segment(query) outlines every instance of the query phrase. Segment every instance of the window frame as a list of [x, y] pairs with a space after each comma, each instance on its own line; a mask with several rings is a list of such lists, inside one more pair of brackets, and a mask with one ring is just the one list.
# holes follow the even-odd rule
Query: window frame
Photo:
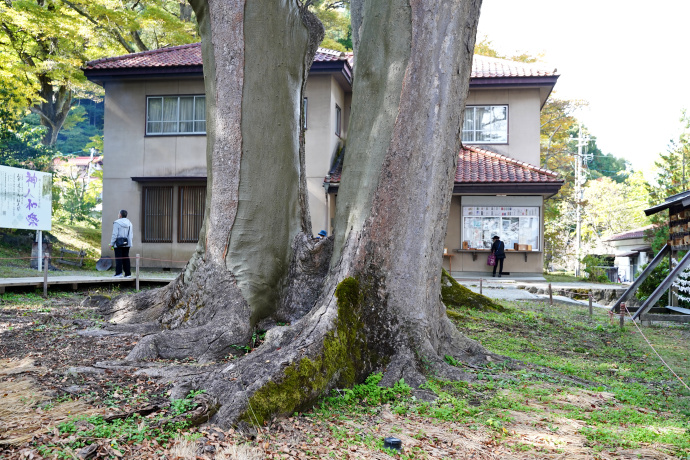
[[[141, 224], [141, 239], [142, 243], [173, 243], [173, 237], [174, 186], [169, 186], [142, 186]], [[147, 198], [147, 192], [154, 189], [163, 192], [170, 192], [168, 197], [169, 203], [162, 203], [169, 210], [168, 214], [160, 213], [156, 215], [148, 213]], [[149, 237], [149, 217], [150, 218], [161, 217], [161, 222], [156, 224], [160, 228], [156, 229], [151, 229], [152, 232], [161, 230], [161, 236]], [[163, 233], [167, 230], [169, 231], [169, 237]]]
[[[464, 114], [462, 130], [461, 131], [461, 139], [463, 144], [472, 145], [504, 145], [509, 144], [509, 114], [510, 110], [508, 104], [477, 104], [475, 105], [466, 105]], [[495, 107], [505, 107], [506, 116], [505, 141], [489, 141], [465, 140], [465, 133], [470, 132], [474, 134], [476, 139], [476, 133], [481, 133], [482, 131], [474, 129], [470, 131], [465, 131], [464, 126], [467, 121], [466, 115], [468, 109], [474, 109], [473, 114], [475, 115], [473, 118], [473, 124], [476, 120], [476, 108], [493, 108]]]
[[[177, 230], [177, 243], [197, 243], [199, 239], [199, 235], [204, 222], [205, 213], [207, 186], [205, 185], [179, 185], [177, 194], [178, 200], [178, 210], [177, 219], [178, 223]], [[183, 231], [184, 228], [189, 228], [189, 223], [184, 221], [186, 216], [188, 219], [191, 214], [183, 214], [183, 194], [187, 189], [192, 190], [199, 191], [203, 188], [203, 196], [198, 197], [194, 197], [191, 199], [196, 200], [196, 204], [200, 206], [200, 214], [195, 214], [195, 223], [191, 225], [199, 226], [196, 232], [196, 238], [190, 237], [186, 235], [186, 231]]]
[[335, 106], [335, 135], [339, 137], [341, 137], [342, 120], [342, 110], [340, 106], [336, 103]]
[[[206, 129], [206, 121], [205, 94], [171, 94], [166, 95], [156, 95], [146, 96], [145, 115], [144, 123], [145, 125], [145, 136], [148, 137], [185, 136], [205, 136], [207, 132]], [[176, 122], [178, 131], [172, 132], [149, 132], [149, 123], [163, 123], [163, 119], [154, 121], [149, 120], [150, 102], [153, 99], [164, 99], [167, 98], [177, 98]], [[194, 97], [192, 113], [195, 114], [196, 110], [197, 99], [202, 98], [204, 99], [203, 119], [180, 120], [180, 98]], [[194, 125], [203, 121], [204, 125], [204, 131], [191, 131], [179, 132], [181, 122], [190, 122]]]

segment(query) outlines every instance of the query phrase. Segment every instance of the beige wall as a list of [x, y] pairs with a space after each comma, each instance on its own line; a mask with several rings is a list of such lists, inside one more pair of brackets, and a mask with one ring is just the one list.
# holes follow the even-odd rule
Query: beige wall
[[141, 185], [131, 180], [132, 177], [153, 176], [206, 176], [206, 161], [205, 156], [206, 136], [145, 136], [146, 97], [153, 95], [204, 94], [203, 79], [169, 81], [165, 80], [109, 82], [105, 84], [104, 179], [103, 210], [102, 256], [114, 255], [109, 246], [113, 223], [120, 209], [127, 209], [134, 227], [132, 255], [139, 253], [141, 257], [180, 261], [176, 263], [157, 261], [142, 261], [142, 266], [168, 267], [173, 266], [184, 266], [195, 246], [191, 243], [177, 243], [176, 223], [177, 203], [177, 189], [174, 194], [173, 243], [159, 244], [148, 243], [142, 244], [141, 225]]
[[[456, 252], [462, 248], [462, 235], [461, 210], [462, 206], [538, 206], [540, 210], [540, 248], [543, 248], [543, 196], [458, 196], [452, 198], [446, 237], [445, 246], [452, 255], [450, 262], [448, 257], [444, 257], [444, 268], [449, 269], [452, 262], [452, 272], [466, 271], [471, 272], [484, 272], [488, 274], [492, 271], [492, 267], [485, 264], [490, 251], [472, 250]], [[504, 266], [504, 271], [519, 273], [536, 273], [541, 274], [543, 270], [543, 250], [528, 253], [526, 262], [524, 253], [508, 251]], [[473, 255], [476, 255], [476, 260], [473, 260]]]
[[536, 166], [540, 165], [540, 96], [538, 87], [529, 89], [491, 89], [473, 90], [469, 93], [466, 105], [508, 105], [508, 144], [478, 144], [478, 146]]
[[[109, 245], [112, 224], [121, 208], [127, 209], [135, 229], [132, 253], [163, 261], [142, 261], [143, 266], [183, 266], [196, 244], [177, 242], [177, 186], [174, 191], [173, 243], [141, 243], [141, 185], [130, 180], [134, 176], [206, 176], [206, 136], [171, 136], [165, 137], [145, 136], [146, 95], [204, 94], [203, 79], [170, 80], [108, 82], [105, 86], [106, 93], [104, 146], [105, 150], [102, 254], [112, 255]], [[313, 234], [324, 228], [331, 234], [329, 219], [335, 212], [335, 196], [328, 204], [323, 186], [324, 178], [331, 166], [338, 147], [346, 138], [350, 113], [351, 93], [346, 93], [334, 77], [328, 75], [311, 75], [307, 83], [306, 94], [308, 101], [306, 144], [306, 175]], [[534, 165], [539, 165], [539, 124], [540, 102], [538, 89], [471, 90], [467, 105], [508, 104], [509, 144], [481, 146]], [[452, 271], [489, 271], [484, 255], [472, 261], [472, 254], [455, 252], [461, 245], [461, 205], [472, 203], [490, 205], [497, 202], [513, 202], [517, 205], [543, 205], [542, 197], [507, 197], [455, 196], [452, 200], [445, 247], [452, 256]], [[542, 252], [529, 254], [526, 263], [522, 254], [509, 254], [505, 267], [505, 271], [542, 273]], [[341, 138], [335, 134], [335, 104], [342, 108]], [[444, 266], [449, 269], [449, 258], [445, 257]]]
[[[350, 101], [350, 93], [345, 93], [343, 89], [331, 75], [314, 75], [309, 77], [305, 94], [308, 99], [307, 120], [307, 131], [305, 137], [307, 187], [309, 196], [309, 204], [313, 230], [314, 235], [324, 228], [330, 233], [328, 221], [328, 209], [323, 181], [332, 164], [338, 149], [346, 136], [349, 117]], [[336, 103], [341, 109], [341, 137], [335, 134], [335, 119]]]

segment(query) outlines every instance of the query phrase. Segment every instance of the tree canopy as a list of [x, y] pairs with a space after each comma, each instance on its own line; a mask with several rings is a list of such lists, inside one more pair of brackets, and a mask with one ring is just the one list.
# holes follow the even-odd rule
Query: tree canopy
[[112, 0], [93, 2], [85, 0], [8, 0], [0, 5], [0, 82], [5, 89], [0, 93], [1, 102], [16, 110], [27, 107], [39, 116], [46, 129], [42, 143], [54, 146], [59, 132], [69, 113], [74, 98], [96, 95], [101, 90], [85, 80], [81, 68], [86, 61], [112, 55], [197, 41], [192, 15], [178, 1], [152, 0], [121, 2]]

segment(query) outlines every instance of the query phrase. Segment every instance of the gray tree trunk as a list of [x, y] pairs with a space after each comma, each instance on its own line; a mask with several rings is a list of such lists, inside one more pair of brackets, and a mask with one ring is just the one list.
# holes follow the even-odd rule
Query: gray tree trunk
[[[443, 361], [446, 354], [473, 365], [491, 358], [478, 344], [461, 336], [447, 318], [440, 297], [442, 253], [477, 24], [481, 0], [352, 0], [356, 63], [348, 149], [338, 201], [335, 239], [315, 244], [310, 242], [303, 173], [303, 145], [298, 116], [306, 75], [322, 31], [295, 0], [277, 6], [269, 1], [252, 0], [227, 2], [192, 0], [202, 32], [208, 106], [209, 194], [203, 238], [183, 277], [161, 292], [115, 301], [110, 312], [117, 321], [159, 320], [169, 330], [142, 340], [129, 359], [185, 353], [212, 360], [235, 344], [245, 344], [254, 324], [265, 318], [288, 318], [292, 325], [271, 327], [262, 346], [242, 358], [189, 379], [178, 381], [177, 396], [192, 388], [204, 388], [222, 402], [214, 421], [226, 425], [242, 420], [258, 424], [273, 414], [287, 414], [307, 406], [333, 387], [356, 384], [374, 370], [384, 370], [384, 382], [391, 383], [402, 378], [414, 386], [424, 382], [426, 372], [457, 379], [469, 377]], [[277, 185], [276, 176], [286, 180]]]

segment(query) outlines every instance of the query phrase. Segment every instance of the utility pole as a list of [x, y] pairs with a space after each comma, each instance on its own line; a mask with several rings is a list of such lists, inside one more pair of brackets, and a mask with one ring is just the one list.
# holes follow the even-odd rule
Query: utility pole
[[593, 158], [593, 154], [583, 154], [583, 147], [587, 146], [590, 140], [589, 136], [583, 137], [582, 126], [580, 123], [578, 138], [572, 138], [570, 139], [577, 142], [578, 151], [576, 157], [576, 171], [575, 175], [576, 197], [576, 229], [577, 249], [575, 274], [576, 278], [580, 276], [581, 246], [581, 220], [582, 212], [581, 205], [583, 198], [583, 191], [582, 187], [586, 180], [582, 166]]

